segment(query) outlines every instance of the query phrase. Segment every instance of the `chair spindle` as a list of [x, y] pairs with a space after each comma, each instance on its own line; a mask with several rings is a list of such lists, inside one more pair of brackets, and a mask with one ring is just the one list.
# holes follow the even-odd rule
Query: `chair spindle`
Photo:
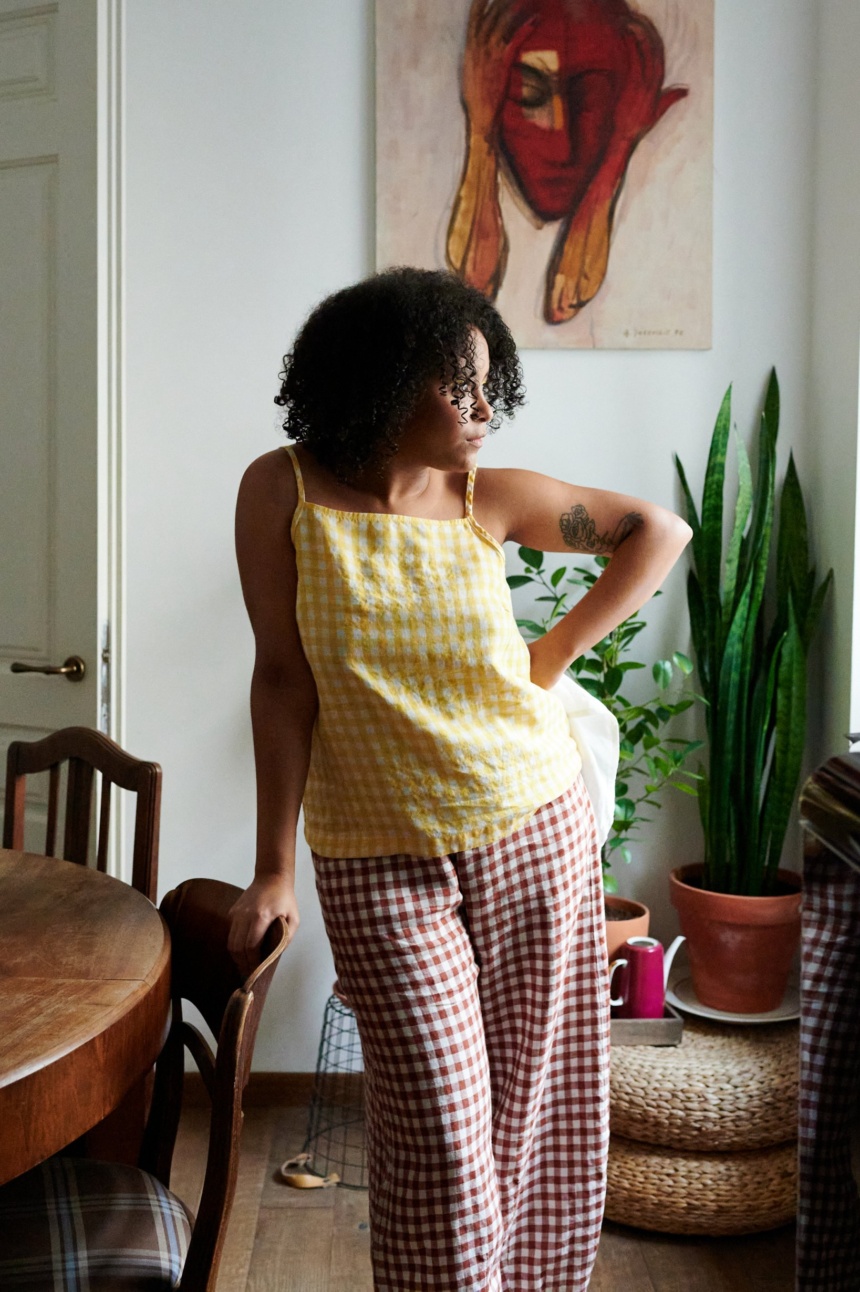
[[100, 814], [98, 834], [96, 867], [100, 871], [106, 874], [111, 804], [111, 798], [112, 782], [105, 773], [102, 777]]
[[68, 761], [65, 832], [63, 857], [67, 860], [79, 864], [86, 865], [88, 858], [93, 780], [93, 767], [81, 759], [72, 757]]
[[[49, 770], [49, 787], [45, 850], [45, 854], [50, 857], [56, 857], [56, 840], [58, 805], [59, 785], [61, 765], [57, 762]], [[21, 815], [23, 821], [23, 811]]]

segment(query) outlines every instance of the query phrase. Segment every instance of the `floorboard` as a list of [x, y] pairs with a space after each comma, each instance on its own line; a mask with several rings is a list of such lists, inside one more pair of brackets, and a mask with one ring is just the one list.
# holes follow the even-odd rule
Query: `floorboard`
[[638, 1240], [638, 1232], [606, 1222], [603, 1229], [597, 1257], [589, 1286], [589, 1292], [633, 1292], [660, 1292], [652, 1280]]
[[[304, 1107], [254, 1104], [246, 1112], [238, 1183], [218, 1284], [218, 1292], [372, 1292], [366, 1192], [341, 1188], [294, 1190], [278, 1181], [281, 1163], [302, 1150], [308, 1110]], [[794, 1225], [757, 1235], [713, 1239], [655, 1234], [606, 1221], [589, 1292], [794, 1292]], [[208, 1114], [194, 1103], [183, 1111], [170, 1186], [195, 1210], [202, 1185], [208, 1139]]]

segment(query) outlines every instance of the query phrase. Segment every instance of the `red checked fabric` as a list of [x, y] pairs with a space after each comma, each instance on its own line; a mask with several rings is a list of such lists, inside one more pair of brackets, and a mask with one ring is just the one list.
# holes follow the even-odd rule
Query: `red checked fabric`
[[801, 1047], [799, 1126], [799, 1182], [796, 1292], [856, 1292], [860, 1285], [860, 1199], [851, 1164], [852, 1127], [860, 1107], [860, 873], [824, 849], [805, 859], [802, 912]]
[[318, 888], [339, 982], [356, 1014], [364, 1054], [372, 1253], [376, 1292], [453, 1292], [585, 1292], [597, 1251], [604, 1202], [609, 1118], [609, 1014], [601, 869], [590, 802], [578, 777], [572, 788], [545, 806], [506, 840], [431, 860], [404, 855], [344, 860], [314, 856]]

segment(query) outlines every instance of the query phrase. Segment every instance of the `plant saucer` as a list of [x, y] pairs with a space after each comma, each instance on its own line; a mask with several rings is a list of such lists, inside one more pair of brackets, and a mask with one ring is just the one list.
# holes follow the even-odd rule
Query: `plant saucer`
[[701, 1004], [693, 988], [692, 978], [688, 971], [682, 970], [674, 979], [666, 993], [666, 1002], [684, 1012], [717, 1021], [741, 1024], [756, 1024], [787, 1021], [800, 1018], [800, 999], [799, 980], [795, 974], [790, 977], [783, 1000], [777, 1008], [767, 1012], [742, 1014], [718, 1010]]

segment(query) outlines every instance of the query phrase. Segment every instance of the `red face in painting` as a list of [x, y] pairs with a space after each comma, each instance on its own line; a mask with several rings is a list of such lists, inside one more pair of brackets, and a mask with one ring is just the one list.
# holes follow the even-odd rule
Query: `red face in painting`
[[[633, 15], [624, 0], [524, 0], [522, 12], [536, 15], [523, 37], [513, 36], [517, 47], [499, 122], [499, 144], [510, 171], [530, 207], [543, 220], [560, 219], [575, 210], [604, 161], [617, 131], [616, 111], [626, 84], [630, 81], [638, 46], [630, 31]], [[661, 57], [656, 89], [662, 84], [663, 69]]]

